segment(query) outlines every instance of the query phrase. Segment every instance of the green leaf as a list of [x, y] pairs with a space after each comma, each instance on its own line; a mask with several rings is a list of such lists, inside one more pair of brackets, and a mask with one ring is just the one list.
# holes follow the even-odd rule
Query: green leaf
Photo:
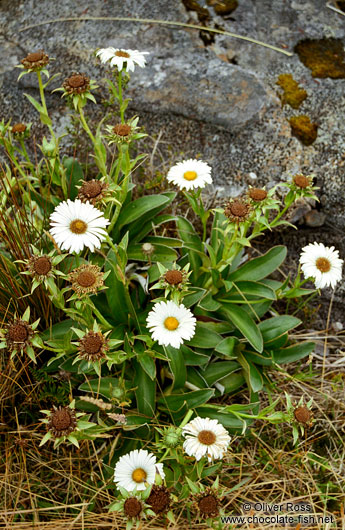
[[104, 268], [105, 272], [111, 271], [104, 284], [108, 287], [105, 291], [107, 302], [111, 313], [118, 323], [119, 322], [127, 323], [129, 311], [126, 301], [126, 296], [124, 284], [118, 279], [118, 269], [119, 265], [116, 258], [114, 251], [110, 249], [106, 259]]
[[262, 322], [258, 325], [262, 334], [264, 342], [267, 343], [279, 337], [285, 333], [301, 324], [301, 320], [295, 317], [287, 315], [283, 315], [281, 316], [273, 317]]
[[54, 339], [60, 339], [64, 338], [66, 334], [72, 327], [76, 325], [76, 324], [77, 323], [70, 319], [69, 319], [61, 321], [55, 324], [50, 328], [48, 328], [43, 332], [39, 335], [43, 341]]
[[315, 347], [315, 343], [311, 342], [301, 342], [303, 343], [296, 344], [287, 348], [281, 349], [273, 353], [273, 357], [275, 362], [279, 364], [287, 363], [299, 360], [309, 355], [313, 351]]
[[219, 361], [221, 362], [216, 362], [209, 364], [205, 370], [203, 370], [202, 375], [210, 386], [222, 379], [226, 376], [235, 371], [240, 369], [240, 365], [236, 362], [232, 361]]
[[[176, 251], [168, 246], [159, 245], [155, 244], [154, 252], [150, 256], [150, 261], [166, 262], [170, 261], [171, 262], [176, 261], [177, 257], [178, 257]], [[128, 248], [128, 259], [139, 261], [149, 261], [148, 255], [143, 253], [142, 248], [142, 244], [131, 244]]]
[[158, 399], [158, 403], [164, 406], [164, 408], [169, 410], [173, 412], [177, 412], [182, 409], [183, 406], [187, 406], [189, 409], [197, 407], [207, 402], [214, 394], [214, 389], [209, 389], [205, 390], [199, 390], [186, 393], [182, 394], [172, 394]]
[[68, 186], [69, 196], [70, 199], [73, 200], [75, 199], [78, 193], [78, 189], [76, 187], [80, 182], [83, 178], [83, 170], [80, 164], [75, 158], [71, 157], [65, 157], [63, 160], [63, 165], [66, 170], [66, 178]]
[[27, 97], [30, 102], [40, 114], [43, 113], [44, 113], [44, 109], [42, 105], [38, 102], [31, 96], [30, 95], [25, 93], [24, 95]]
[[82, 390], [88, 392], [92, 392], [96, 394], [100, 393], [99, 394], [111, 400], [114, 396], [114, 389], [119, 389], [119, 379], [112, 377], [102, 377], [100, 378], [90, 379], [79, 386], [79, 390]]
[[45, 113], [41, 112], [40, 115], [40, 119], [42, 123], [48, 126], [51, 126], [52, 124], [52, 122], [50, 118]]
[[135, 393], [138, 411], [142, 414], [151, 418], [154, 414], [155, 408], [156, 385], [141, 367], [139, 363], [133, 360], [133, 366], [135, 371], [134, 384], [137, 388], [136, 387]]
[[203, 249], [201, 240], [197, 234], [192, 224], [186, 219], [180, 216], [179, 216], [177, 220], [177, 226], [180, 237], [185, 244], [188, 249], [188, 256], [191, 267], [192, 274], [191, 276], [192, 280], [195, 280], [198, 274], [198, 271], [201, 265], [202, 261], [199, 253], [203, 253]]
[[146, 195], [148, 196], [141, 197], [133, 201], [128, 204], [122, 209], [117, 222], [118, 226], [122, 226], [127, 225], [137, 220], [142, 217], [147, 213], [158, 207], [165, 205], [169, 202], [169, 198], [163, 195]]
[[154, 359], [148, 354], [146, 353], [141, 353], [141, 354], [137, 356], [137, 358], [141, 366], [150, 378], [153, 380], [156, 378], [156, 367]]
[[230, 374], [218, 382], [220, 384], [224, 387], [224, 393], [228, 394], [236, 391], [244, 385], [246, 381], [245, 380], [242, 369], [240, 372], [234, 372]]
[[218, 301], [214, 300], [210, 292], [208, 292], [207, 295], [202, 298], [198, 304], [198, 306], [206, 311], [217, 311], [221, 305]]
[[193, 346], [198, 347], [203, 349], [214, 348], [222, 341], [222, 337], [217, 333], [208, 329], [198, 322], [196, 325], [196, 330], [195, 334], [192, 339], [185, 342], [189, 346]]
[[260, 257], [250, 260], [234, 272], [229, 275], [228, 280], [235, 281], [243, 280], [256, 281], [260, 280], [268, 276], [282, 264], [286, 256], [287, 250], [285, 246], [276, 246], [269, 250], [267, 253]]
[[180, 388], [184, 386], [186, 379], [187, 375], [185, 361], [181, 349], [177, 349], [170, 346], [164, 348], [167, 356], [169, 360], [170, 369], [174, 377], [174, 388]]
[[261, 374], [257, 368], [241, 353], [238, 356], [238, 361], [241, 365], [244, 371], [245, 378], [246, 378], [248, 386], [252, 389], [253, 392], [257, 392], [261, 390], [263, 386], [263, 379]]
[[209, 356], [194, 351], [183, 344], [180, 349], [183, 355], [183, 356], [186, 366], [201, 366], [207, 364], [209, 361]]
[[263, 340], [262, 335], [259, 328], [252, 319], [242, 308], [238, 306], [234, 306], [230, 304], [226, 304], [226, 309], [223, 304], [223, 308], [222, 311], [227, 315], [230, 320], [238, 329], [242, 334], [248, 341], [257, 352], [261, 353], [263, 350]]
[[232, 357], [233, 352], [234, 348], [238, 341], [239, 340], [234, 337], [228, 337], [223, 340], [216, 346], [215, 351], [227, 356], [228, 357]]
[[[240, 292], [246, 295], [250, 295], [259, 297], [272, 300], [276, 300], [276, 295], [274, 290], [264, 284], [252, 281], [236, 281], [236, 285]], [[232, 289], [230, 293], [239, 292], [235, 289]]]
[[206, 290], [201, 288], [193, 287], [192, 292], [184, 297], [183, 302], [184, 306], [188, 308], [189, 308], [198, 302], [206, 292]]
[[233, 434], [242, 432], [243, 426], [243, 421], [237, 418], [230, 413], [225, 413], [219, 412], [212, 407], [210, 407], [206, 406], [198, 407], [196, 411], [200, 417], [213, 419], [217, 419], [223, 426]]

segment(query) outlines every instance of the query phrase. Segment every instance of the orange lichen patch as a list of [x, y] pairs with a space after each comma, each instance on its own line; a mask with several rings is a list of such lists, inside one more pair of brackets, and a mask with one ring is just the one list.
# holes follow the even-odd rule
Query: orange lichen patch
[[313, 77], [322, 78], [326, 78], [327, 77], [335, 79], [345, 78], [345, 55], [342, 40], [333, 38], [325, 39], [306, 39], [300, 42], [295, 46], [294, 50], [298, 55], [301, 61], [306, 67], [310, 69]]
[[292, 135], [296, 137], [305, 145], [311, 145], [315, 140], [317, 136], [318, 124], [311, 122], [309, 117], [305, 115], [301, 115], [299, 116], [291, 117], [289, 121], [291, 128]]
[[238, 6], [238, 0], [207, 0], [207, 4], [212, 7], [213, 7], [217, 15], [225, 16], [231, 14]]
[[294, 80], [292, 74], [282, 74], [278, 76], [278, 81], [275, 83], [283, 89], [283, 93], [278, 95], [283, 105], [288, 104], [294, 109], [298, 109], [307, 96], [307, 92], [299, 87], [298, 83]]

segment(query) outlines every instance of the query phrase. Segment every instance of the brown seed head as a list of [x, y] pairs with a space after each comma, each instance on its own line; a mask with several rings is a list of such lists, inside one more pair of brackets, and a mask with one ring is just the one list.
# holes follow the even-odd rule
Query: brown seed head
[[178, 270], [170, 270], [166, 272], [164, 277], [166, 282], [171, 285], [176, 285], [180, 284], [183, 280], [183, 274]]
[[94, 285], [96, 281], [96, 277], [92, 272], [88, 270], [84, 270], [78, 275], [77, 282], [81, 287], [90, 287]]
[[211, 431], [206, 430], [202, 430], [198, 435], [198, 438], [199, 442], [205, 445], [212, 445], [216, 440], [216, 435]]
[[40, 51], [31, 53], [28, 54], [25, 59], [30, 62], [33, 63], [42, 60], [44, 56], [44, 53], [41, 49]]
[[247, 213], [248, 210], [247, 205], [239, 201], [235, 201], [230, 207], [230, 211], [232, 214], [233, 215], [239, 217], [245, 217]]
[[161, 486], [153, 485], [149, 496], [146, 502], [150, 505], [152, 509], [156, 514], [160, 514], [168, 510], [170, 505], [170, 495], [169, 491], [165, 486]]
[[301, 407], [297, 407], [294, 411], [294, 416], [297, 421], [303, 424], [305, 424], [309, 422], [311, 418], [311, 412], [308, 408], [304, 406], [299, 406]]
[[13, 125], [11, 130], [13, 134], [19, 133], [24, 133], [27, 127], [25, 124], [21, 123], [16, 123], [18, 124]]
[[70, 414], [66, 408], [62, 408], [64, 409], [59, 409], [57, 410], [52, 414], [51, 421], [52, 424], [57, 431], [62, 431], [67, 429], [71, 426], [72, 420], [71, 414]]
[[131, 133], [131, 129], [130, 125], [126, 124], [116, 124], [113, 128], [113, 132], [117, 135], [123, 137], [127, 137]]
[[248, 194], [251, 199], [255, 201], [263, 201], [267, 196], [267, 191], [263, 189], [257, 188], [251, 188], [248, 190]]
[[207, 516], [216, 515], [218, 512], [218, 500], [214, 495], [210, 494], [208, 494], [200, 499], [198, 503], [198, 507], [200, 512], [204, 515]]
[[14, 323], [9, 327], [8, 331], [8, 335], [9, 339], [15, 342], [25, 342], [25, 341], [28, 337], [28, 332], [27, 327], [20, 323]]
[[35, 260], [33, 264], [33, 268], [35, 272], [39, 275], [47, 275], [50, 271], [52, 267], [52, 266], [51, 262], [49, 258], [45, 256], [41, 256], [36, 259]]
[[140, 501], [136, 498], [134, 497], [130, 497], [125, 501], [124, 506], [124, 510], [125, 514], [129, 517], [138, 517], [140, 513], [142, 510], [142, 505]]
[[84, 196], [85, 195], [87, 197], [94, 198], [98, 196], [102, 191], [102, 186], [100, 182], [96, 180], [89, 180], [91, 181], [84, 182], [80, 190]]
[[293, 176], [293, 181], [296, 186], [302, 189], [304, 189], [310, 186], [311, 183], [309, 178], [301, 174], [300, 174]]
[[90, 79], [86, 75], [79, 73], [74, 72], [71, 76], [66, 79], [63, 84], [63, 87], [68, 94], [80, 94], [89, 90], [90, 86]]
[[95, 334], [89, 334], [84, 341], [83, 344], [86, 352], [90, 354], [95, 354], [99, 352], [102, 347], [103, 343], [102, 339], [97, 335]]

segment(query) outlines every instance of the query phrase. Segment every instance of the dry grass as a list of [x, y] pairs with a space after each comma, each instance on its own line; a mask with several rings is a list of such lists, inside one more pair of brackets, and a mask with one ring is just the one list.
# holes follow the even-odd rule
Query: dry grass
[[[316, 525], [307, 527], [320, 529], [334, 528], [345, 529], [344, 507], [345, 497], [345, 402], [344, 398], [345, 384], [343, 368], [345, 364], [345, 336], [341, 333], [328, 336], [328, 352], [325, 364], [322, 355], [316, 353], [312, 364], [305, 363], [301, 371], [296, 371], [296, 366], [274, 374], [272, 399], [281, 394], [281, 409], [285, 408], [284, 390], [296, 401], [303, 395], [306, 400], [314, 398], [313, 411], [315, 422], [297, 446], [293, 448], [291, 430], [288, 425], [271, 425], [257, 421], [246, 436], [233, 438], [232, 449], [221, 476], [221, 482], [228, 493], [223, 502], [226, 514], [242, 514], [241, 505], [245, 502], [275, 504], [287, 502], [311, 504], [316, 515], [334, 515], [338, 526]], [[38, 449], [42, 428], [37, 424], [22, 425], [21, 418], [22, 410], [15, 408], [13, 417], [2, 417], [1, 468], [1, 495], [0, 528], [56, 530], [78, 529], [88, 530], [125, 528], [126, 521], [117, 514], [107, 514], [107, 506], [114, 500], [111, 470], [107, 465], [109, 445], [115, 445], [125, 433], [104, 442], [83, 442], [80, 450], [61, 447], [54, 451], [48, 445]], [[168, 528], [209, 528], [204, 523], [186, 519], [186, 514], [179, 502], [174, 508], [177, 524], [167, 523]], [[142, 523], [141, 529], [166, 528], [164, 519], [158, 518]], [[25, 403], [31, 399], [31, 407], [35, 410], [35, 394], [29, 385], [20, 390], [26, 394]], [[325, 336], [324, 332], [316, 336], [319, 351]], [[274, 526], [247, 525], [240, 528], [274, 528]], [[16, 392], [16, 380], [20, 371], [13, 375], [12, 392]], [[325, 371], [324, 385], [321, 392], [321, 377], [323, 366]]]

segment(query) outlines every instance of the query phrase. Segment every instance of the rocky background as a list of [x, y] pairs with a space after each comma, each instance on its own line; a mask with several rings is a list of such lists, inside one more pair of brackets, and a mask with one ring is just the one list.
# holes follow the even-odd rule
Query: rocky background
[[[19, 70], [14, 68], [27, 53], [43, 49], [54, 59], [49, 70], [63, 74], [50, 90], [54, 89], [74, 71], [82, 72], [102, 84], [102, 67], [92, 54], [96, 48], [112, 46], [150, 51], [146, 69], [137, 68], [132, 77], [129, 93], [133, 100], [129, 110], [140, 115], [140, 121], [150, 135], [160, 139], [159, 150], [163, 158], [168, 155], [173, 161], [198, 155], [213, 166], [214, 190], [220, 198], [241, 194], [249, 184], [270, 186], [299, 172], [314, 175], [320, 201], [316, 204], [300, 204], [293, 214], [293, 220], [301, 226], [298, 232], [289, 230], [278, 233], [269, 241], [289, 244], [290, 264], [294, 267], [301, 247], [316, 240], [337, 247], [345, 258], [344, 217], [345, 155], [345, 62], [343, 45], [345, 34], [345, 2], [328, 2], [319, 0], [154, 0], [0, 0], [0, 117], [6, 120], [32, 122], [37, 140], [46, 132], [39, 124], [31, 106], [22, 93], [38, 94], [34, 75], [26, 75], [17, 83]], [[300, 59], [294, 48], [306, 39], [327, 39], [323, 44], [327, 60], [326, 77], [313, 77], [312, 72]], [[128, 17], [202, 25], [252, 38], [290, 52], [291, 56], [241, 39], [186, 27], [144, 22], [114, 21], [109, 17]], [[278, 75], [289, 73], [308, 94], [299, 108], [295, 109], [281, 101], [282, 89], [277, 86]], [[305, 145], [292, 134], [289, 118], [306, 114], [317, 127], [317, 138], [309, 145]], [[69, 113], [59, 93], [48, 95], [48, 103], [55, 123], [61, 130], [70, 122]], [[345, 291], [344, 284], [335, 293], [336, 318], [344, 321], [341, 305]]]

